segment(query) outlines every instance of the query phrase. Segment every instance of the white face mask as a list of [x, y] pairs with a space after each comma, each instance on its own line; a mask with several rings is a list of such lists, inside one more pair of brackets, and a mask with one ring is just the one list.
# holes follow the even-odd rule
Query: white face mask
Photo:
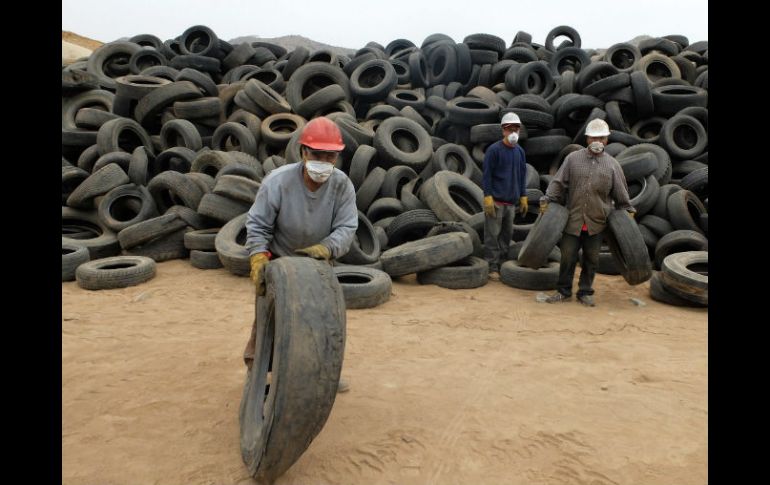
[[309, 160], [305, 164], [309, 177], [317, 183], [324, 183], [331, 175], [334, 169], [334, 165], [326, 162]]
[[517, 142], [519, 138], [519, 134], [517, 132], [513, 132], [507, 136], [508, 143], [509, 142], [511, 145], [515, 145]]
[[596, 141], [591, 143], [590, 143], [588, 147], [593, 153], [597, 154], [601, 153], [604, 149], [604, 145], [602, 142]]

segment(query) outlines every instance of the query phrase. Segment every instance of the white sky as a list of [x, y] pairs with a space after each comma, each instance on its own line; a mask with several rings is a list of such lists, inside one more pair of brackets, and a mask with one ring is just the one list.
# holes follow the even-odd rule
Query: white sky
[[477, 33], [494, 34], [504, 39], [509, 46], [519, 29], [530, 33], [535, 43], [544, 44], [549, 31], [558, 25], [570, 25], [581, 35], [583, 48], [607, 48], [616, 43], [630, 40], [638, 35], [663, 36], [673, 34], [685, 35], [692, 42], [707, 40], [708, 0], [524, 0], [520, 1], [426, 0], [154, 0], [62, 0], [62, 29], [104, 42], [146, 33], [153, 34], [164, 40], [178, 36], [192, 25], [207, 25], [224, 41], [242, 36], [277, 37], [285, 35], [299, 35], [334, 46], [358, 49], [371, 40], [386, 46], [393, 39], [406, 38], [419, 46], [425, 37], [433, 33], [445, 33], [460, 43], [466, 35]]

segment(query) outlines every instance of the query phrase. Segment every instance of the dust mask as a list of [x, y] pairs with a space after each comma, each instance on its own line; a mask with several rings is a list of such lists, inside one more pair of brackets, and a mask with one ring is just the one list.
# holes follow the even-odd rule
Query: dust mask
[[305, 164], [309, 177], [317, 183], [324, 183], [331, 175], [334, 169], [334, 165], [326, 162], [308, 160]]
[[513, 132], [507, 136], [508, 143], [509, 142], [511, 145], [515, 145], [517, 142], [519, 138], [519, 134], [517, 132]]
[[597, 154], [601, 153], [604, 149], [604, 145], [602, 142], [596, 141], [591, 143], [590, 143], [588, 147], [593, 153]]

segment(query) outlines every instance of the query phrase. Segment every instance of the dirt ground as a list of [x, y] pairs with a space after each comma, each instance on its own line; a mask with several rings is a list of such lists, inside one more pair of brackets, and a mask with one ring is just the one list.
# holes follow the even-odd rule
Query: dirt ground
[[[343, 373], [352, 389], [338, 396], [324, 428], [297, 462], [275, 483], [287, 484], [703, 484], [708, 482], [708, 311], [675, 307], [652, 301], [647, 283], [631, 288], [618, 276], [596, 276], [596, 307], [590, 309], [573, 301], [554, 305], [535, 302], [537, 292], [513, 289], [497, 281], [475, 290], [454, 290], [418, 285], [413, 275], [395, 280], [391, 300], [375, 309], [347, 311], [347, 338]], [[245, 373], [241, 355], [253, 317], [253, 288], [249, 280], [220, 270], [201, 271], [191, 267], [188, 261], [160, 262], [155, 279], [135, 287], [94, 292], [80, 289], [75, 282], [62, 283], [62, 475], [64, 484], [252, 484], [239, 453], [238, 410]], [[631, 303], [632, 296], [647, 303], [643, 307]]]

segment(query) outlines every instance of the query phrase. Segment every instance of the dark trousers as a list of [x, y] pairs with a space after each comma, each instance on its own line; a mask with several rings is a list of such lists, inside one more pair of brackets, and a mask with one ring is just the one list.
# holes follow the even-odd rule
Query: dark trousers
[[572, 296], [572, 284], [578, 258], [578, 252], [582, 247], [581, 272], [579, 279], [577, 296], [595, 294], [592, 286], [596, 272], [602, 240], [602, 232], [591, 236], [587, 231], [581, 231], [580, 237], [564, 233], [560, 244], [561, 256], [560, 269], [557, 290], [565, 296]]
[[496, 205], [495, 216], [492, 217], [485, 215], [484, 236], [484, 258], [489, 264], [489, 272], [499, 272], [501, 264], [507, 260], [509, 248], [512, 239], [513, 223], [515, 212], [515, 205]]

